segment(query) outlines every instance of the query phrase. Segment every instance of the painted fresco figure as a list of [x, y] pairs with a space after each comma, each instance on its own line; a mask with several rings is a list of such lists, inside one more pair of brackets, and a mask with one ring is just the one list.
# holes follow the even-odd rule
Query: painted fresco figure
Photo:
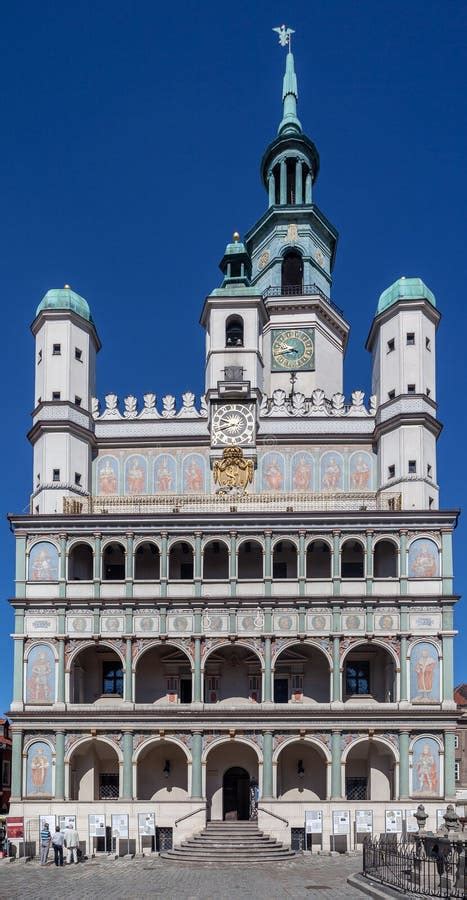
[[359, 454], [357, 458], [355, 466], [351, 474], [351, 485], [354, 490], [366, 490], [368, 489], [370, 474], [370, 468], [363, 455]]
[[129, 493], [134, 494], [142, 494], [145, 490], [145, 472], [138, 458], [134, 458], [128, 470], [127, 479], [127, 485]]
[[30, 693], [30, 700], [37, 702], [48, 702], [51, 700], [50, 693], [49, 679], [52, 673], [52, 667], [50, 661], [47, 657], [47, 652], [43, 650], [38, 652], [37, 657], [32, 663], [31, 668], [31, 673], [29, 681]]
[[54, 561], [49, 550], [42, 545], [42, 549], [38, 550], [35, 555], [32, 556], [31, 563], [30, 579], [34, 581], [51, 581], [56, 579], [58, 574], [57, 565], [54, 565]]
[[340, 467], [335, 457], [331, 456], [324, 470], [322, 483], [325, 490], [334, 490], [340, 488], [341, 472]]
[[202, 493], [204, 485], [204, 480], [202, 468], [194, 458], [190, 462], [185, 473], [185, 489], [187, 493]]
[[299, 459], [293, 473], [293, 490], [300, 492], [305, 492], [311, 490], [312, 468], [305, 455], [302, 455]]
[[421, 752], [416, 761], [415, 766], [418, 784], [418, 789], [420, 792], [435, 793], [438, 791], [438, 781], [437, 764], [433, 754], [428, 743], [424, 744]]
[[168, 466], [166, 458], [162, 458], [159, 463], [156, 472], [156, 491], [162, 493], [170, 493], [173, 488], [172, 480], [172, 474]]
[[427, 542], [421, 542], [420, 548], [411, 561], [410, 571], [410, 575], [414, 577], [422, 577], [427, 578], [436, 576], [437, 572], [437, 561], [434, 553]]
[[433, 691], [433, 684], [435, 672], [437, 665], [437, 661], [429, 651], [427, 647], [423, 647], [419, 652], [415, 662], [414, 670], [416, 674], [417, 686], [417, 694], [420, 696], [431, 696]]
[[268, 490], [278, 491], [282, 490], [283, 484], [283, 476], [279, 461], [276, 457], [272, 457], [271, 461], [264, 470], [264, 482]]
[[100, 469], [99, 474], [99, 493], [108, 495], [117, 493], [117, 479], [116, 474], [109, 460], [106, 460]]
[[48, 773], [49, 763], [43, 747], [39, 746], [36, 754], [32, 757], [31, 764], [31, 779], [33, 790], [39, 792], [44, 789]]

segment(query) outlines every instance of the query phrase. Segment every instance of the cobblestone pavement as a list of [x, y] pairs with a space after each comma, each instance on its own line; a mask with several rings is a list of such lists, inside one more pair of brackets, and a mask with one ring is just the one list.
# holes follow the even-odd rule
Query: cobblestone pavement
[[49, 863], [47, 867], [41, 867], [35, 862], [14, 862], [0, 865], [0, 900], [81, 900], [111, 898], [115, 900], [144, 900], [148, 898], [162, 898], [166, 900], [222, 900], [251, 897], [255, 900], [275, 900], [281, 898], [322, 898], [328, 900], [362, 900], [363, 895], [345, 883], [348, 876], [361, 870], [361, 856], [323, 857], [315, 855], [264, 867], [211, 869], [184, 866], [159, 859], [112, 860], [98, 859], [60, 869]]

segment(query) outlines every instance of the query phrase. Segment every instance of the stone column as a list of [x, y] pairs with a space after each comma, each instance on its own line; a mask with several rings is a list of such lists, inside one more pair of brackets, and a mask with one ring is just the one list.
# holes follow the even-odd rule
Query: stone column
[[409, 790], [409, 740], [410, 736], [408, 731], [401, 731], [399, 738], [399, 751], [400, 755], [399, 774], [399, 799], [402, 800], [408, 799], [410, 795]]
[[201, 594], [202, 566], [202, 550], [201, 546], [202, 538], [202, 531], [195, 531], [194, 569], [195, 596], [200, 598]]
[[202, 703], [202, 688], [201, 665], [201, 637], [194, 637], [194, 671], [193, 694], [193, 702], [198, 703]]
[[401, 595], [407, 595], [407, 532], [401, 532], [400, 537], [400, 587]]
[[271, 636], [264, 636], [264, 691], [263, 702], [271, 702], [272, 698], [272, 679], [271, 656]]
[[100, 585], [102, 573], [102, 561], [101, 557], [102, 549], [102, 541], [101, 534], [94, 534], [94, 566], [93, 570], [94, 586], [94, 599], [100, 599]]
[[341, 735], [340, 731], [333, 731], [331, 735], [331, 752], [332, 756], [331, 771], [331, 800], [342, 800], [342, 784], [341, 761], [342, 757], [341, 742]]
[[366, 591], [367, 595], [371, 595], [373, 591], [373, 549], [372, 544], [373, 536], [373, 532], [367, 532], [366, 535]]
[[122, 738], [123, 758], [123, 783], [121, 793], [121, 799], [131, 800], [133, 796], [133, 732], [129, 731], [125, 731]]
[[298, 159], [296, 160], [295, 177], [295, 205], [301, 205], [303, 201], [303, 165], [302, 160]]
[[64, 760], [65, 756], [65, 733], [62, 731], [57, 731], [56, 734], [55, 770], [55, 800], [64, 800], [65, 792], [65, 764]]
[[60, 534], [59, 540], [60, 544], [60, 557], [59, 580], [59, 596], [63, 599], [66, 595], [66, 575], [67, 561], [66, 542], [67, 544], [66, 534]]
[[166, 597], [167, 595], [168, 563], [168, 537], [167, 532], [161, 532], [161, 541], [160, 564], [161, 597]]
[[11, 800], [17, 800], [21, 799], [22, 793], [22, 736], [22, 732], [13, 730], [12, 733], [12, 761], [11, 784]]
[[273, 173], [274, 172], [270, 172], [268, 178], [269, 207], [275, 205], [275, 177]]
[[299, 594], [304, 597], [306, 590], [306, 566], [305, 543], [305, 532], [300, 530], [299, 535], [298, 566], [299, 588]]
[[265, 592], [265, 596], [271, 596], [272, 592], [272, 531], [265, 531], [264, 570]]
[[306, 177], [305, 184], [305, 204], [312, 204], [312, 178], [309, 172]]
[[402, 635], [400, 639], [400, 701], [407, 701], [408, 697], [407, 696], [407, 636]]
[[333, 636], [333, 645], [332, 649], [333, 653], [333, 667], [332, 690], [332, 700], [340, 702], [342, 701], [342, 683], [340, 667], [340, 638], [337, 636]]
[[65, 703], [65, 643], [64, 638], [59, 638], [58, 643], [58, 665], [57, 688], [57, 702], [61, 703]]
[[16, 703], [23, 703], [23, 682], [24, 660], [24, 609], [15, 609], [15, 625], [14, 648], [14, 668], [13, 691], [13, 701]]
[[126, 640], [125, 669], [125, 692], [124, 701], [132, 703], [133, 701], [133, 684], [132, 661], [132, 639], [128, 636]]
[[287, 174], [286, 161], [287, 160], [283, 159], [280, 164], [280, 204], [284, 206], [287, 202]]
[[194, 732], [192, 735], [192, 784], [191, 799], [202, 799], [202, 749], [203, 737], [201, 732]]
[[230, 543], [229, 566], [230, 592], [230, 597], [235, 597], [237, 592], [237, 531], [230, 531]]
[[272, 763], [273, 755], [273, 733], [269, 731], [263, 732], [263, 774], [262, 799], [269, 799], [273, 798], [273, 767]]
[[339, 595], [340, 593], [340, 552], [340, 533], [336, 530], [333, 534], [333, 565], [332, 569], [333, 583], [333, 595]]
[[125, 592], [127, 597], [133, 597], [134, 563], [134, 537], [133, 533], [127, 533], [126, 540], [125, 571], [126, 588]]
[[455, 799], [456, 794], [455, 773], [455, 731], [444, 732], [444, 794], [446, 800], [450, 800]]

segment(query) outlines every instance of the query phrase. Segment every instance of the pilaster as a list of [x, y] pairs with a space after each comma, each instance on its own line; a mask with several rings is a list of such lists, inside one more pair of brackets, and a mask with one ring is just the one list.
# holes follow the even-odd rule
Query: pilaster
[[55, 760], [55, 800], [64, 800], [65, 793], [65, 764], [64, 760], [65, 756], [65, 735], [64, 731], [56, 731], [56, 737]]
[[332, 757], [331, 780], [331, 800], [337, 800], [342, 799], [342, 785], [341, 762], [341, 732], [333, 729], [331, 736], [331, 749]]
[[273, 734], [270, 730], [263, 733], [263, 773], [262, 796], [263, 799], [271, 799], [273, 796], [273, 766], [272, 762], [273, 758]]
[[399, 765], [399, 799], [404, 800], [409, 798], [409, 746], [410, 736], [408, 731], [401, 731], [399, 738], [400, 764]]
[[23, 741], [22, 736], [22, 732], [13, 730], [12, 733], [12, 762], [11, 785], [11, 800], [17, 800], [21, 799], [22, 793], [22, 747]]
[[446, 800], [454, 800], [456, 795], [455, 774], [455, 735], [454, 731], [446, 731], [444, 734], [444, 794]]
[[133, 732], [129, 731], [125, 731], [122, 738], [123, 754], [123, 782], [121, 796], [122, 799], [131, 800], [133, 795], [132, 772], [133, 766], [132, 762], [133, 752]]
[[193, 732], [192, 737], [192, 790], [191, 795], [192, 799], [202, 799], [202, 742], [203, 740], [201, 732]]

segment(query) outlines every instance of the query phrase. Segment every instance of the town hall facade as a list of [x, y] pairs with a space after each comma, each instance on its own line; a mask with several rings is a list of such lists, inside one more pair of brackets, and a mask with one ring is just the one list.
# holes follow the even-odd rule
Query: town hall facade
[[437, 809], [455, 798], [454, 759], [456, 708], [453, 702], [453, 584], [452, 535], [458, 513], [440, 508], [437, 472], [436, 333], [440, 318], [434, 295], [419, 278], [400, 278], [381, 294], [366, 344], [372, 360], [372, 396], [343, 390], [343, 363], [350, 326], [330, 295], [338, 233], [314, 202], [320, 155], [297, 118], [297, 78], [289, 45], [283, 87], [283, 118], [260, 163], [268, 208], [243, 239], [235, 233], [221, 260], [222, 284], [207, 296], [200, 317], [206, 336], [205, 395], [96, 398], [96, 357], [101, 345], [87, 301], [68, 286], [45, 294], [32, 325], [35, 342], [35, 399], [30, 439], [35, 457], [29, 514], [10, 516], [16, 539], [14, 674], [11, 815], [24, 816], [26, 832], [37, 834], [39, 816], [75, 816], [80, 837], [97, 850], [94, 815], [110, 827], [114, 815], [126, 816], [129, 839], [140, 840], [143, 820], [152, 821], [176, 845], [212, 820], [251, 820], [284, 843], [309, 819], [325, 850], [339, 830], [353, 843], [359, 822], [376, 833], [411, 827], [416, 806], [423, 801], [434, 829]]

